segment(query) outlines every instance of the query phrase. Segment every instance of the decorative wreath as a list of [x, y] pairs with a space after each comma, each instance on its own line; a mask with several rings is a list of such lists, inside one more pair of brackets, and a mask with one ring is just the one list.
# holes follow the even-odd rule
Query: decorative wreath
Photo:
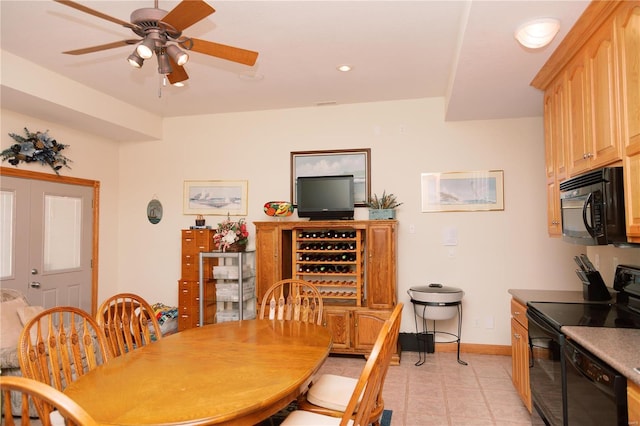
[[32, 133], [25, 127], [25, 137], [14, 133], [8, 134], [17, 142], [7, 149], [1, 152], [2, 161], [8, 160], [10, 164], [17, 166], [21, 162], [29, 163], [34, 161], [49, 165], [57, 175], [62, 167], [71, 168], [68, 164], [71, 160], [60, 153], [64, 149], [69, 146], [59, 143], [48, 135], [48, 131]]

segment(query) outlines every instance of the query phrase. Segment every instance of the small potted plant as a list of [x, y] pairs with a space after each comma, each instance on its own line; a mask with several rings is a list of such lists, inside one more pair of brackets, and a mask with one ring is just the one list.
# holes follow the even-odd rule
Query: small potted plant
[[387, 194], [385, 190], [380, 198], [376, 194], [368, 201], [369, 213], [369, 219], [395, 219], [395, 208], [403, 204], [402, 202], [398, 202], [396, 197], [393, 193]]

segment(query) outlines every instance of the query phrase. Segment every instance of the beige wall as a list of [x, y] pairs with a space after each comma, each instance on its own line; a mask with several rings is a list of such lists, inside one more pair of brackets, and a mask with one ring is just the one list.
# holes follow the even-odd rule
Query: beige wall
[[[584, 248], [546, 237], [546, 207], [542, 123], [542, 118], [445, 123], [442, 98], [336, 106], [164, 119], [162, 141], [116, 143], [57, 125], [2, 111], [2, 148], [12, 143], [6, 134], [27, 125], [32, 130], [48, 128], [59, 141], [72, 145], [66, 154], [74, 160], [73, 169], [62, 173], [102, 181], [100, 299], [115, 291], [134, 291], [153, 302], [177, 304], [177, 283], [180, 273], [180, 230], [192, 224], [194, 217], [182, 215], [183, 180], [247, 180], [249, 184], [249, 222], [268, 219], [261, 210], [265, 201], [289, 198], [290, 151], [354, 148], [372, 148], [372, 190], [393, 192], [405, 204], [398, 209], [399, 231], [398, 299], [408, 305], [403, 315], [402, 332], [415, 331], [414, 315], [406, 291], [412, 286], [437, 282], [464, 289], [463, 342], [510, 345], [508, 288], [582, 289], [574, 272], [573, 254], [584, 252]], [[424, 172], [481, 170], [504, 169], [505, 183], [505, 210], [500, 212], [420, 213], [420, 174]], [[156, 196], [164, 206], [163, 220], [155, 226], [146, 220], [146, 204]], [[454, 228], [459, 238], [453, 254], [442, 243], [443, 231]], [[601, 264], [608, 263], [624, 249], [612, 249], [601, 254]], [[438, 329], [453, 329], [454, 322], [440, 322]], [[224, 217], [207, 216], [207, 224], [214, 225]], [[367, 219], [366, 209], [358, 209], [356, 218]], [[631, 256], [640, 258], [640, 249], [632, 249]], [[251, 226], [250, 246], [254, 245], [254, 230]], [[37, 165], [20, 165], [40, 170]], [[410, 225], [415, 226], [415, 233], [409, 233]]]
[[[372, 190], [378, 194], [387, 189], [405, 203], [398, 211], [399, 229], [399, 300], [408, 304], [403, 317], [402, 331], [415, 331], [413, 312], [406, 292], [412, 286], [438, 282], [465, 289], [463, 341], [509, 345], [509, 288], [545, 288], [580, 289], [573, 271], [571, 258], [579, 248], [546, 237], [542, 120], [538, 118], [458, 123], [444, 123], [442, 98], [404, 101], [165, 119], [164, 141], [122, 145], [120, 153], [121, 180], [124, 184], [121, 192], [119, 241], [130, 241], [119, 250], [120, 286], [155, 291], [157, 299], [175, 303], [180, 264], [180, 229], [193, 224], [193, 217], [182, 215], [183, 180], [245, 179], [249, 181], [249, 221], [267, 220], [261, 209], [266, 200], [289, 199], [290, 151], [354, 148], [372, 148]], [[481, 170], [502, 169], [505, 174], [505, 212], [420, 213], [420, 174], [424, 172]], [[145, 205], [156, 194], [165, 206], [165, 216], [159, 225], [150, 225], [144, 217]], [[441, 244], [443, 229], [457, 228], [459, 242], [454, 257], [449, 257], [449, 249]], [[222, 217], [206, 217], [208, 224], [215, 225]], [[367, 218], [367, 212], [363, 208], [356, 217]], [[414, 225], [416, 233], [409, 233], [409, 225]]]

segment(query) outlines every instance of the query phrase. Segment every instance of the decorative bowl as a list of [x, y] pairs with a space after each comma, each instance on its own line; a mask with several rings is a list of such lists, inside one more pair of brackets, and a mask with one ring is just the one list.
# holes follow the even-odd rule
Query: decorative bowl
[[294, 208], [291, 202], [285, 201], [270, 201], [264, 204], [264, 211], [267, 216], [274, 217], [287, 217], [292, 215]]

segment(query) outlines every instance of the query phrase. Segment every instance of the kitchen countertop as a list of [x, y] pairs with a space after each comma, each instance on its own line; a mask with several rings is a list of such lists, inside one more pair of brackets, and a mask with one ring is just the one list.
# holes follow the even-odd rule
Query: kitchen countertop
[[[640, 385], [640, 374], [634, 371], [634, 367], [640, 367], [640, 330], [635, 329], [595, 327], [571, 326], [565, 326], [561, 329], [566, 335], [625, 376], [629, 380]], [[585, 302], [581, 291], [508, 289], [509, 294], [514, 298], [524, 304], [531, 301], [550, 302], [566, 302], [570, 303]], [[615, 296], [611, 299], [615, 303]], [[594, 302], [597, 303], [610, 303], [608, 302]]]
[[640, 386], [640, 374], [633, 370], [634, 367], [640, 367], [640, 330], [636, 329], [591, 327], [573, 326], [567, 326], [560, 328], [566, 336], [579, 344], [622, 374], [629, 380]]

